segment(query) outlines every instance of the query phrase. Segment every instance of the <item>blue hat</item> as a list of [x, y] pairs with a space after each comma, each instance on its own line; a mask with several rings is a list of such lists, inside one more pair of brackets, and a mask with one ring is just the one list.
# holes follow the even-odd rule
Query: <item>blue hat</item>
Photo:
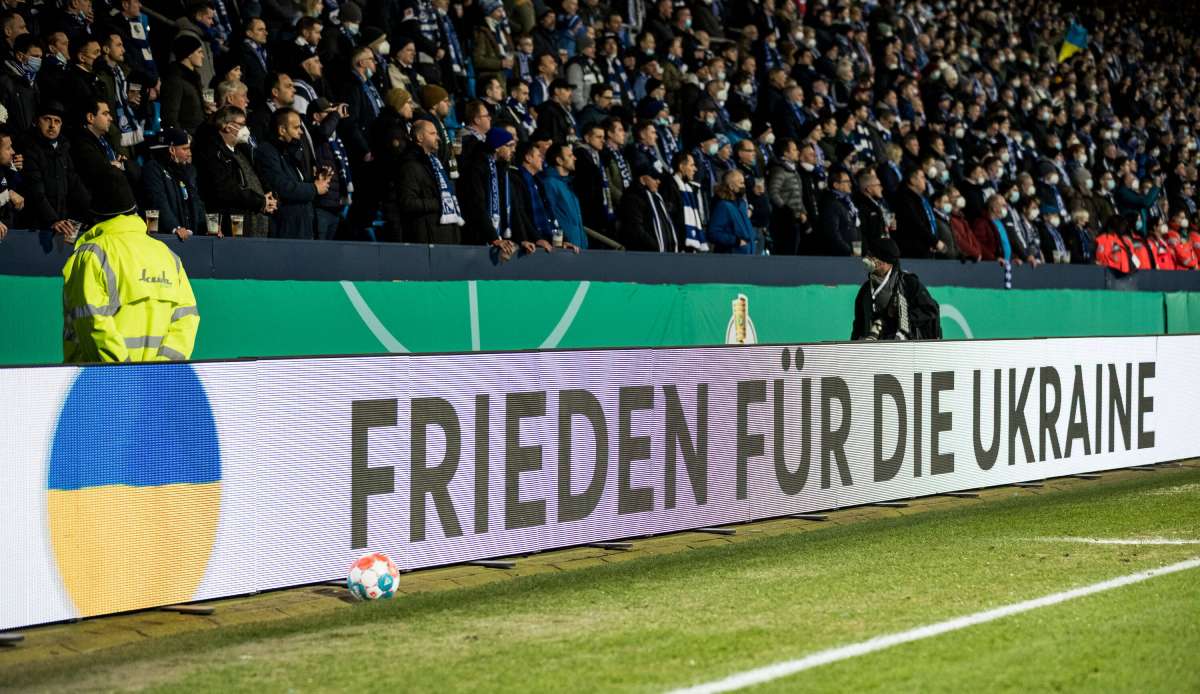
[[490, 150], [494, 151], [506, 145], [514, 140], [513, 135], [508, 131], [502, 128], [493, 127], [488, 132], [486, 138], [486, 144]]
[[503, 7], [501, 0], [484, 0], [481, 6], [485, 17], [491, 15], [495, 10]]

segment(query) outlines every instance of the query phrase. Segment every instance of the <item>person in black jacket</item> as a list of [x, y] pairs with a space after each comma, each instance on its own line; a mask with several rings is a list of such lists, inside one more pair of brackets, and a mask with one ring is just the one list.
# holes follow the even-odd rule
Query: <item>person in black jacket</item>
[[816, 232], [823, 255], [840, 256], [849, 256], [853, 254], [854, 244], [862, 242], [859, 231], [859, 214], [851, 196], [853, 186], [850, 172], [840, 168], [830, 175], [830, 188], [824, 192], [820, 199]]
[[855, 300], [851, 340], [877, 341], [886, 340], [941, 339], [940, 308], [916, 275], [902, 270], [900, 266], [899, 247], [890, 239], [881, 239], [872, 249], [867, 261], [871, 267], [868, 279], [861, 287]]
[[47, 101], [41, 105], [35, 126], [21, 144], [20, 152], [24, 157], [24, 167], [22, 171], [25, 205], [19, 220], [28, 229], [49, 229], [69, 237], [75, 232], [74, 226], [68, 222], [69, 217], [81, 222], [86, 220], [91, 201], [90, 193], [76, 172], [67, 142], [60, 137], [64, 113], [61, 103]]
[[595, 123], [585, 128], [582, 144], [576, 150], [576, 165], [572, 187], [579, 200], [584, 226], [606, 235], [611, 235], [616, 213], [616, 207], [612, 199], [612, 189], [602, 157], [605, 145], [605, 132], [601, 123]]
[[206, 113], [206, 107], [202, 95], [202, 85], [197, 69], [203, 64], [204, 54], [200, 41], [190, 34], [185, 33], [178, 36], [173, 45], [174, 54], [180, 57], [166, 71], [162, 81], [161, 101], [161, 118], [163, 127], [177, 127], [193, 133], [204, 120]]
[[25, 131], [33, 126], [40, 95], [36, 80], [37, 69], [42, 61], [43, 49], [38, 40], [31, 34], [23, 34], [14, 41], [14, 56], [4, 62], [0, 70], [0, 103], [8, 112], [7, 126], [15, 132]]
[[361, 46], [353, 52], [351, 59], [351, 73], [341, 81], [340, 99], [348, 105], [348, 115], [340, 120], [339, 133], [349, 152], [353, 167], [359, 167], [369, 161], [371, 150], [369, 139], [372, 124], [382, 111], [384, 102], [371, 78], [379, 67], [371, 47]]
[[459, 190], [461, 209], [466, 222], [463, 235], [464, 243], [494, 246], [502, 259], [508, 259], [520, 249], [529, 254], [536, 250], [529, 208], [519, 196], [525, 186], [511, 165], [516, 146], [515, 127], [510, 126], [505, 128], [490, 128], [485, 139], [463, 159]]
[[893, 205], [896, 217], [897, 227], [894, 237], [904, 258], [930, 258], [937, 252], [944, 250], [945, 244], [937, 238], [936, 222], [931, 203], [925, 198], [926, 182], [925, 172], [919, 167], [914, 167], [905, 175], [905, 184], [896, 194]]
[[891, 213], [883, 197], [883, 184], [878, 174], [870, 168], [865, 168], [857, 175], [857, 190], [853, 199], [859, 214], [860, 224], [859, 228], [862, 241], [862, 254], [866, 255], [872, 247], [882, 239], [890, 236], [889, 224], [891, 219]]
[[[449, 177], [437, 155], [439, 141], [436, 126], [430, 121], [422, 119], [414, 122], [411, 133], [412, 143], [403, 156], [398, 170], [392, 181], [391, 192], [385, 202], [385, 218], [388, 225], [401, 227], [403, 241], [411, 243], [457, 244], [461, 242], [460, 226], [464, 223]], [[399, 218], [393, 218], [392, 214], [398, 214]]]
[[71, 151], [76, 170], [81, 178], [86, 181], [94, 180], [116, 171], [125, 173], [126, 162], [123, 156], [118, 155], [106, 137], [112, 122], [112, 114], [107, 101], [101, 98], [94, 99], [84, 113], [80, 127], [73, 132]]
[[66, 111], [72, 123], [81, 118], [85, 110], [90, 107], [94, 99], [106, 97], [104, 87], [96, 68], [102, 52], [98, 39], [88, 37], [72, 47], [75, 61], [68, 68], [60, 86], [61, 90], [57, 98], [68, 107]]
[[279, 206], [271, 220], [270, 236], [275, 238], [314, 239], [314, 199], [328, 191], [330, 180], [330, 171], [314, 172], [313, 162], [305, 157], [305, 151], [301, 144], [303, 126], [299, 114], [289, 108], [281, 108], [274, 113], [272, 120], [272, 137], [255, 149], [255, 164], [263, 184], [278, 196]]
[[266, 99], [266, 80], [272, 63], [267, 44], [268, 35], [266, 24], [261, 18], [253, 17], [246, 22], [243, 36], [235, 48], [238, 63], [242, 69], [242, 81], [247, 87], [252, 100], [257, 103]]
[[652, 162], [642, 161], [634, 170], [634, 182], [622, 197], [618, 212], [620, 240], [627, 250], [635, 250], [657, 252], [675, 252], [678, 248], [678, 235], [663, 197], [658, 193], [661, 182]]
[[238, 214], [244, 217], [244, 236], [267, 237], [269, 226], [268, 215], [275, 212], [277, 205], [274, 195], [264, 187], [254, 168], [249, 143], [250, 135], [244, 110], [234, 106], [226, 106], [218, 110], [212, 120], [199, 128], [194, 143], [194, 158], [202, 196], [210, 213], [223, 213], [223, 218], [228, 220], [228, 215]]
[[151, 146], [154, 156], [144, 165], [141, 182], [143, 192], [144, 210], [159, 210], [158, 233], [173, 233], [185, 240], [198, 231], [203, 234], [206, 229], [206, 209], [199, 193], [196, 170], [192, 163], [191, 139], [186, 132], [175, 128], [169, 128], [160, 134], [158, 143]]
[[537, 107], [539, 129], [543, 130], [549, 134], [554, 144], [574, 144], [578, 139], [576, 131], [576, 122], [571, 112], [572, 94], [574, 87], [564, 79], [554, 79], [550, 86], [551, 98]]

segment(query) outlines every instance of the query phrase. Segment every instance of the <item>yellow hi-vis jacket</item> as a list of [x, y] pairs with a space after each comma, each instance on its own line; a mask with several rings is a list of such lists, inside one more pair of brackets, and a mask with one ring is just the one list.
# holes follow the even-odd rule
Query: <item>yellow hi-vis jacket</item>
[[195, 298], [179, 258], [165, 244], [148, 236], [145, 221], [134, 215], [120, 215], [96, 225], [77, 240], [74, 252], [64, 267], [64, 362], [69, 363], [87, 362], [172, 361], [189, 359], [193, 350], [199, 319]]

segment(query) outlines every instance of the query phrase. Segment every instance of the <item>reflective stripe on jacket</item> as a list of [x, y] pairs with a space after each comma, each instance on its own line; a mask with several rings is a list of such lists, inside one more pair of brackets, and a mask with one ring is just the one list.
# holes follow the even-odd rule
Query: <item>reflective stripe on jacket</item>
[[121, 215], [101, 222], [79, 238], [74, 252], [63, 268], [64, 361], [68, 363], [88, 362], [173, 361], [190, 359], [193, 350], [199, 319], [195, 298], [179, 258], [163, 243], [147, 235], [145, 221], [134, 215]]

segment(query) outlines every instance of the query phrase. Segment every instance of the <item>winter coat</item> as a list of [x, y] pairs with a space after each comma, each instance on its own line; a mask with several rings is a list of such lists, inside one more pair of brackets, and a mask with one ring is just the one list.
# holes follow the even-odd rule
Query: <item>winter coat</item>
[[271, 237], [313, 240], [314, 218], [313, 203], [318, 194], [311, 171], [305, 171], [300, 161], [299, 148], [275, 139], [259, 144], [255, 151], [255, 166], [266, 189], [274, 192], [278, 200], [278, 208], [271, 218]]

